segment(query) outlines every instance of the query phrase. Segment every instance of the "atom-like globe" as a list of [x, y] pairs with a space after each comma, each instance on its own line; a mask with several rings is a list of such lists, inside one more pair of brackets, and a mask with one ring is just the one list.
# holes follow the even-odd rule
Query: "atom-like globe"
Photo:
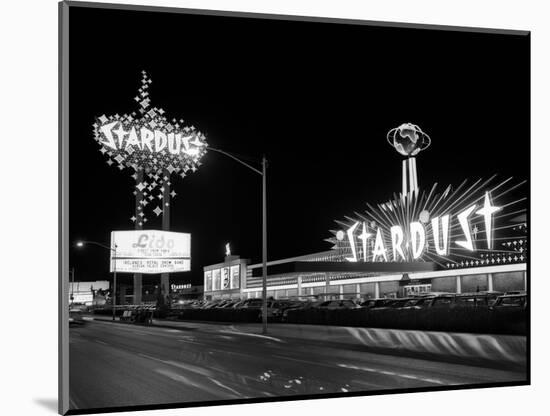
[[422, 131], [420, 127], [411, 123], [404, 123], [397, 127], [392, 129], [388, 132], [387, 137], [388, 143], [394, 147], [401, 155], [409, 157], [415, 156], [421, 151], [429, 147], [431, 140], [429, 136]]

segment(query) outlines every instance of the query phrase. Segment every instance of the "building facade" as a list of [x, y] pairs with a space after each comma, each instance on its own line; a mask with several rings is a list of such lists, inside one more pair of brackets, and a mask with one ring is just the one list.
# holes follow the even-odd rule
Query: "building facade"
[[[405, 268], [399, 272], [378, 271], [350, 272], [327, 271], [323, 272], [302, 272], [294, 270], [277, 273], [276, 268], [282, 266], [291, 266], [305, 262], [317, 262], [322, 265], [327, 259], [332, 260], [335, 254], [329, 251], [298, 257], [268, 262], [267, 296], [277, 299], [298, 298], [345, 299], [349, 298], [360, 299], [388, 297], [404, 297], [421, 293], [436, 292], [464, 293], [482, 291], [505, 291], [527, 290], [527, 266], [525, 262], [486, 265], [459, 269], [418, 271], [407, 272]], [[222, 268], [229, 268], [237, 263], [234, 260], [230, 263], [225, 262], [205, 267], [205, 299], [241, 299], [262, 297], [262, 263], [249, 265], [244, 261], [240, 262], [241, 271], [240, 275], [241, 281], [239, 287], [214, 289], [213, 279], [214, 273], [221, 273]], [[212, 272], [218, 268], [219, 272]]]

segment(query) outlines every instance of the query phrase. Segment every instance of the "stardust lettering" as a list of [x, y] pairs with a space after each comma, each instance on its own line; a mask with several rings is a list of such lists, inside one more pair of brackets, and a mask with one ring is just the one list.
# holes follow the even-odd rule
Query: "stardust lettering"
[[[469, 206], [456, 215], [457, 226], [451, 227], [452, 214], [448, 214], [431, 218], [431, 221], [425, 220], [426, 224], [416, 221], [411, 221], [406, 230], [400, 225], [393, 225], [388, 232], [379, 227], [369, 228], [366, 222], [356, 222], [344, 232], [337, 233], [337, 239], [342, 240], [347, 239], [352, 256], [346, 257], [347, 261], [356, 262], [360, 259], [373, 262], [384, 261], [396, 261], [418, 260], [422, 258], [428, 247], [430, 241], [436, 254], [443, 257], [449, 255], [452, 244], [462, 250], [473, 252], [477, 250], [472, 233], [472, 218], [481, 216], [485, 225], [484, 249], [492, 249], [494, 245], [493, 238], [493, 215], [502, 208], [492, 206], [489, 192], [485, 192], [483, 207], [475, 204]], [[384, 239], [385, 235], [389, 235], [389, 242], [391, 246], [385, 247], [389, 243]], [[361, 234], [356, 235], [357, 229], [361, 230]], [[453, 240], [451, 236], [451, 230], [455, 235]]]
[[137, 150], [151, 152], [149, 153], [178, 155], [182, 153], [191, 156], [196, 154], [198, 148], [205, 146], [205, 143], [199, 140], [193, 135], [187, 134], [180, 132], [172, 132], [168, 133], [162, 130], [156, 129], [152, 130], [146, 127], [137, 127], [132, 125], [125, 129], [121, 122], [115, 121], [99, 126], [101, 144], [111, 149], [131, 153]]

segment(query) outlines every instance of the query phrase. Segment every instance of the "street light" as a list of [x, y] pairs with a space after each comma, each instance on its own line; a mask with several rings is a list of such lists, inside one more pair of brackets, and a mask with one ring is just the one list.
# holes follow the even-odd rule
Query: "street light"
[[240, 163], [258, 174], [262, 176], [262, 300], [263, 298], [262, 307], [262, 333], [267, 335], [267, 225], [266, 202], [266, 175], [267, 161], [264, 154], [262, 158], [262, 170], [257, 169], [233, 155], [220, 149], [213, 148], [209, 146], [208, 149], [229, 157]]
[[115, 321], [116, 305], [116, 250], [117, 246], [115, 243], [113, 248], [98, 242], [92, 241], [78, 241], [76, 244], [77, 247], [84, 247], [85, 244], [91, 244], [99, 246], [108, 250], [113, 251], [114, 255], [113, 270], [114, 280], [113, 285], [112, 308], [112, 320]]
[[71, 306], [74, 300], [74, 276], [75, 272], [74, 267], [69, 271], [71, 275], [71, 282], [72, 280], [71, 287], [71, 294], [70, 296]]

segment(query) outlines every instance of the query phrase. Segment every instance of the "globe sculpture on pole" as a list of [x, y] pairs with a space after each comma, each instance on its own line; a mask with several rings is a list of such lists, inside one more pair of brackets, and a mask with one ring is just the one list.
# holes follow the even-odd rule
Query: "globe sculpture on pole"
[[418, 194], [418, 182], [415, 156], [430, 146], [431, 140], [429, 136], [417, 125], [410, 123], [404, 123], [399, 126], [392, 129], [387, 133], [387, 142], [400, 154], [408, 158], [403, 161], [402, 180], [402, 198], [409, 196], [413, 196]]
[[442, 269], [488, 266], [518, 262], [524, 262], [527, 258], [527, 248], [525, 214], [526, 210], [525, 199], [520, 193], [511, 197], [511, 191], [527, 184], [526, 180], [514, 182], [512, 177], [498, 179], [497, 174], [486, 179], [464, 180], [456, 186], [449, 184], [440, 189], [437, 182], [419, 191], [417, 180], [415, 156], [430, 146], [430, 137], [418, 126], [411, 123], [405, 123], [387, 132], [387, 141], [403, 158], [403, 186], [401, 195], [395, 192], [390, 200], [379, 203], [366, 203], [366, 209], [335, 221], [339, 227], [330, 231], [331, 237], [325, 240], [332, 244], [336, 255], [349, 262], [414, 262], [423, 261], [432, 262]]

